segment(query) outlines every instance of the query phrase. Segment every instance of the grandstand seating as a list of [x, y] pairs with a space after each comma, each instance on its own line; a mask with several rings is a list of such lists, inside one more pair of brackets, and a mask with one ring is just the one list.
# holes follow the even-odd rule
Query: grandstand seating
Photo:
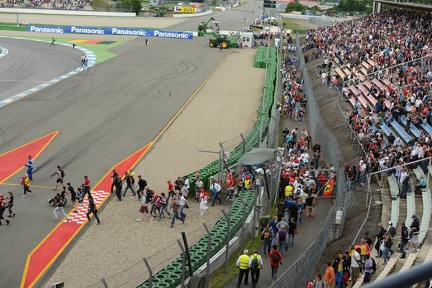
[[426, 124], [420, 124], [420, 125], [428, 134], [432, 134], [432, 128], [429, 124], [425, 123]]
[[351, 85], [348, 89], [356, 96], [360, 95], [360, 92], [356, 89], [354, 85]]
[[362, 64], [368, 71], [371, 67], [366, 61], [363, 61]]
[[373, 60], [369, 58], [367, 61], [370, 66], [375, 67], [376, 65], [376, 64]]
[[425, 177], [425, 175], [423, 171], [419, 165], [417, 168], [413, 169], [413, 171], [415, 174], [417, 179], [420, 179], [422, 176]]
[[381, 123], [379, 124], [381, 129], [387, 137], [388, 136], [392, 133], [392, 132], [388, 126], [384, 123]]
[[385, 90], [385, 86], [376, 78], [375, 78], [371, 81], [381, 90]]
[[398, 196], [399, 192], [399, 189], [397, 180], [394, 175], [393, 173], [392, 175], [388, 177], [388, 181], [392, 200], [391, 209], [391, 220], [393, 223], [396, 228], [399, 220], [400, 200]]
[[346, 76], [344, 72], [339, 68], [335, 68], [336, 73], [343, 79], [345, 79]]
[[429, 225], [431, 217], [431, 213], [432, 205], [431, 200], [432, 202], [431, 196], [430, 187], [426, 187], [428, 188], [422, 190], [423, 210], [422, 219], [421, 217], [420, 226], [420, 232], [418, 236], [418, 243], [423, 243], [423, 242], [426, 237], [427, 232], [429, 228]]
[[382, 78], [382, 82], [387, 86], [392, 86], [392, 84], [389, 80], [384, 78], [383, 80]]
[[[406, 200], [407, 200], [406, 204], [407, 210], [407, 214], [406, 218], [405, 223], [410, 223], [412, 219], [411, 220], [412, 215], [416, 214], [416, 206], [414, 189], [411, 189], [411, 192], [408, 192], [406, 196]], [[415, 185], [411, 184], [411, 188]]]
[[402, 128], [398, 122], [394, 120], [395, 121], [391, 121], [390, 124], [397, 132], [402, 138], [406, 143], [409, 143], [413, 138], [405, 131], [403, 127]]
[[[419, 137], [421, 136], [421, 132], [420, 131], [415, 125], [411, 123], [409, 130], [412, 132], [415, 137]], [[407, 123], [406, 119], [404, 115], [403, 114], [400, 118], [401, 122], [405, 127], [407, 124]]]
[[418, 254], [419, 253], [410, 253], [406, 256], [408, 256], [403, 266], [400, 270], [399, 272], [402, 272], [412, 267], [415, 262], [417, 258]]
[[364, 108], [367, 108], [369, 105], [368, 101], [362, 96], [360, 95], [359, 94], [358, 99]]
[[370, 82], [368, 81], [364, 81], [363, 83], [367, 88], [369, 91], [372, 87], [372, 86]]

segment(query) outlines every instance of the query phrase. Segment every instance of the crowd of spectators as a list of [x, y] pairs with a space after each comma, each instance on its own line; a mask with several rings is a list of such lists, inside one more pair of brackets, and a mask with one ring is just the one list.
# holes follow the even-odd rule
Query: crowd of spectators
[[[432, 135], [423, 128], [423, 124], [432, 124], [432, 81], [432, 62], [430, 56], [432, 52], [431, 34], [432, 30], [430, 23], [432, 19], [431, 15], [398, 9], [373, 14], [309, 31], [307, 38], [303, 46], [304, 50], [315, 48], [309, 55], [319, 55], [323, 60], [323, 64], [317, 68], [317, 77], [326, 74], [323, 84], [339, 86], [347, 99], [354, 96], [349, 86], [356, 86], [361, 80], [356, 78], [354, 71], [361, 68], [362, 62], [371, 59], [375, 62], [376, 66], [370, 66], [364, 81], [374, 78], [389, 80], [390, 84], [379, 87], [371, 81], [372, 86], [367, 92], [377, 100], [375, 106], [365, 108], [356, 98], [353, 108], [346, 111], [346, 116], [356, 134], [365, 152], [363, 161], [366, 165], [366, 171], [375, 172], [386, 167], [388, 168], [431, 156], [430, 152]], [[407, 143], [399, 135], [391, 133], [387, 135], [383, 131], [381, 126], [388, 125], [393, 121], [398, 121], [413, 140]], [[352, 74], [348, 74], [344, 80], [334, 71], [337, 66], [351, 67]], [[414, 135], [409, 129], [414, 126], [420, 131], [420, 135]], [[361, 171], [357, 169], [356, 177], [361, 176]], [[426, 170], [427, 162], [421, 167]], [[386, 105], [387, 100], [390, 105]], [[355, 169], [359, 167], [349, 167]]]
[[70, 10], [91, 10], [90, 6], [93, 0], [7, 0], [0, 3], [0, 7], [5, 8], [23, 8], [44, 9]]
[[[432, 129], [426, 125], [432, 125], [432, 38], [431, 14], [399, 9], [393, 9], [316, 29], [310, 30], [302, 46], [306, 62], [322, 57], [322, 65], [317, 66], [316, 77], [321, 78], [323, 85], [338, 88], [348, 102], [353, 103], [353, 108], [348, 108], [345, 113], [346, 118], [356, 135], [363, 152], [358, 163], [344, 164], [348, 188], [355, 188], [356, 184], [365, 185], [367, 173], [376, 172], [371, 180], [376, 182], [379, 188], [388, 188], [387, 177], [394, 173], [400, 184], [399, 197], [404, 198], [409, 188], [403, 181], [409, 178], [409, 169], [419, 166], [427, 173], [429, 160], [419, 161], [414, 164], [408, 164], [432, 156]], [[367, 266], [365, 282], [369, 282], [373, 261], [369, 261], [373, 241], [366, 234], [358, 246], [352, 246], [347, 253], [342, 252], [333, 263], [339, 263], [339, 258], [343, 261]], [[377, 101], [366, 106], [354, 95], [360, 84], [368, 81], [370, 85], [365, 94], [366, 98], [371, 96]], [[380, 239], [384, 244], [382, 250], [379, 241], [376, 249], [379, 256], [384, 256], [384, 265], [393, 253], [389, 239], [396, 234]], [[348, 268], [339, 269], [334, 265], [336, 284], [341, 285], [345, 280], [341, 278], [345, 272], [355, 279], [358, 275]], [[396, 133], [390, 130], [384, 131], [383, 127], [388, 126], [396, 120], [412, 140], [408, 142], [395, 127]], [[406, 235], [396, 236], [405, 241], [414, 238], [419, 229], [413, 229], [411, 224], [409, 230], [413, 236]], [[352, 73], [339, 73], [335, 70], [339, 67]], [[405, 259], [405, 251], [402, 247], [401, 257]], [[412, 128], [418, 129], [421, 133], [415, 134]], [[375, 83], [374, 78], [378, 79], [382, 86]], [[365, 61], [375, 65], [363, 65]], [[413, 220], [418, 219], [413, 214]]]
[[[288, 185], [290, 190], [295, 191], [294, 195], [305, 197], [308, 193], [322, 195], [324, 184], [334, 175], [325, 169], [334, 170], [333, 164], [326, 168], [321, 155], [321, 146], [318, 142], [312, 143], [311, 135], [304, 129], [295, 128], [291, 130], [286, 127], [283, 131], [283, 143], [286, 148], [286, 152], [283, 164], [283, 168], [281, 180], [281, 197], [289, 196], [285, 192]], [[288, 54], [284, 62], [282, 69], [283, 88], [282, 111], [282, 115], [296, 123], [302, 124], [305, 113], [306, 113], [307, 103], [303, 89], [303, 82], [297, 59], [295, 56]]]

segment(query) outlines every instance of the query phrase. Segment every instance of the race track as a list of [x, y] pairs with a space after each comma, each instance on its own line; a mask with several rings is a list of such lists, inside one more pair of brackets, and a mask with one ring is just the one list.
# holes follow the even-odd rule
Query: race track
[[80, 65], [80, 57], [84, 54], [81, 50], [61, 45], [57, 45], [54, 47], [50, 47], [50, 43], [46, 42], [21, 39], [15, 39], [2, 37], [0, 40], [0, 45], [9, 51], [7, 55], [0, 60], [0, 101], [15, 95], [67, 73], [79, 67]]
[[[161, 130], [184, 104], [224, 56], [215, 50], [207, 48], [207, 39], [183, 40], [154, 39], [149, 46], [145, 46], [143, 38], [134, 40], [135, 46], [126, 53], [91, 68], [13, 103], [1, 108], [0, 154], [10, 150], [54, 131], [60, 132], [35, 161], [34, 186], [54, 186], [55, 180], [54, 173], [57, 165], [61, 165], [67, 173], [67, 179], [76, 187], [82, 184], [83, 175], [88, 175], [93, 182], [97, 181], [115, 164], [152, 141]], [[33, 188], [36, 194], [21, 198], [22, 190], [20, 186], [2, 186], [2, 191], [9, 189], [15, 193], [15, 211], [19, 217], [13, 218], [9, 233], [2, 233], [0, 240], [0, 247], [8, 247], [3, 252], [4, 259], [13, 259], [13, 261], [1, 261], [0, 268], [2, 275], [0, 287], [18, 287], [27, 255], [49, 232], [57, 223], [53, 221], [52, 208], [45, 202], [55, 194], [50, 188]], [[44, 61], [39, 61], [43, 66], [31, 68], [39, 71], [37, 79], [52, 79], [52, 68]], [[7, 184], [19, 184], [24, 170], [7, 180]], [[20, 92], [15, 86], [11, 91]], [[13, 62], [11, 53], [9, 61]]]

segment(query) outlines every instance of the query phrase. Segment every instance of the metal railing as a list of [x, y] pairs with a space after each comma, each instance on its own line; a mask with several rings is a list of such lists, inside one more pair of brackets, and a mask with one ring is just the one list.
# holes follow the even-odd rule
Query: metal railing
[[297, 287], [303, 287], [303, 284], [308, 282], [312, 273], [314, 273], [317, 261], [321, 256], [327, 244], [330, 234], [331, 227], [335, 220], [335, 205], [329, 211], [323, 225], [316, 238], [299, 258], [287, 269], [285, 273], [278, 278], [270, 287], [274, 288]]

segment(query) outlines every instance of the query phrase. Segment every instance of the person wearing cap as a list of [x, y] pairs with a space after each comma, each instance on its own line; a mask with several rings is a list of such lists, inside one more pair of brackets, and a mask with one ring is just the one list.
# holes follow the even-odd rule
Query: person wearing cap
[[419, 221], [416, 215], [412, 215], [412, 218], [413, 220], [410, 226], [411, 230], [410, 235], [411, 236], [409, 241], [408, 248], [411, 246], [409, 245], [412, 245], [414, 249], [413, 248], [412, 252], [417, 252], [417, 239], [420, 228]]
[[357, 245], [356, 245], [351, 257], [351, 282], [352, 286], [351, 286], [352, 288], [355, 284], [360, 275], [360, 268], [361, 260], [360, 256], [361, 246]]
[[236, 263], [236, 265], [240, 270], [240, 272], [238, 278], [237, 287], [240, 287], [241, 283], [243, 279], [243, 275], [245, 278], [244, 283], [245, 285], [248, 284], [249, 266], [249, 260], [248, 251], [247, 248], [241, 256], [240, 255]]
[[365, 274], [363, 280], [362, 285], [365, 284], [370, 283], [370, 280], [372, 275], [374, 271], [373, 268], [373, 264], [374, 260], [370, 257], [370, 253], [366, 253], [364, 263], [364, 270]]
[[201, 216], [203, 216], [205, 212], [206, 212], [208, 208], [207, 204], [209, 197], [208, 193], [202, 188], [198, 194], [198, 199], [200, 199], [200, 212]]

